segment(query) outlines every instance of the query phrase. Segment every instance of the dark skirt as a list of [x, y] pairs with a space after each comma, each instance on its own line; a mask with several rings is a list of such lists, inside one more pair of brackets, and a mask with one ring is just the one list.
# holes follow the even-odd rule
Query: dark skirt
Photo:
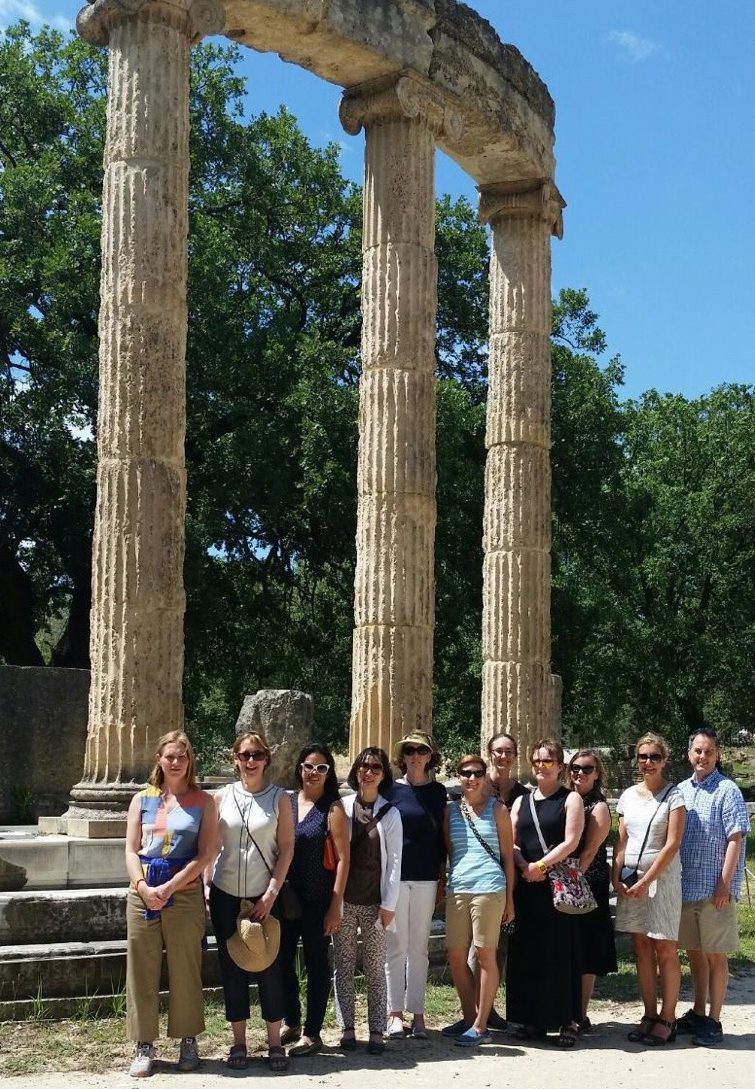
[[585, 876], [598, 904], [596, 911], [577, 917], [581, 969], [582, 973], [603, 976], [617, 971], [617, 963], [614, 934], [614, 928], [609, 905], [610, 889], [607, 866], [600, 872], [594, 873], [592, 866]]

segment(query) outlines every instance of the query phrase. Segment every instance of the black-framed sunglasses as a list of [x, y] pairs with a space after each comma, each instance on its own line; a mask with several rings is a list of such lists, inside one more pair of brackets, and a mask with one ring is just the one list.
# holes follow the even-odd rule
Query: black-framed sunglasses
[[657, 763], [663, 760], [663, 754], [659, 753], [654, 753], [644, 754], [637, 754], [637, 761], [648, 761], [653, 763]]
[[581, 774], [588, 775], [594, 773], [596, 769], [596, 765], [584, 765], [574, 764], [570, 769], [570, 773], [575, 776]]
[[403, 747], [403, 756], [428, 755], [431, 753], [431, 749], [425, 745], [412, 745], [408, 744]]
[[320, 775], [325, 775], [330, 770], [330, 766], [326, 763], [319, 763], [315, 764], [307, 762], [302, 762], [301, 767], [306, 773], [316, 773]]
[[459, 776], [463, 778], [472, 779], [470, 778], [479, 779], [484, 778], [485, 770], [478, 768], [473, 769], [471, 768], [464, 768], [459, 771]]
[[374, 774], [383, 773], [383, 766], [379, 763], [370, 763], [366, 762], [358, 766], [358, 770], [364, 773], [368, 772]]
[[267, 753], [263, 750], [250, 750], [248, 751], [239, 751], [236, 755], [238, 759], [244, 762], [259, 762], [267, 759]]

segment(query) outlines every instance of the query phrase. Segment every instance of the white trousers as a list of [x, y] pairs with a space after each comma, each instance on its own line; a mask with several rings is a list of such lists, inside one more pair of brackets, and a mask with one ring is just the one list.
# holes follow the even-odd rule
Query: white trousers
[[388, 1012], [405, 1010], [414, 1014], [423, 1014], [429, 961], [428, 946], [437, 888], [437, 881], [401, 881], [395, 916], [396, 932], [386, 931], [386, 973]]

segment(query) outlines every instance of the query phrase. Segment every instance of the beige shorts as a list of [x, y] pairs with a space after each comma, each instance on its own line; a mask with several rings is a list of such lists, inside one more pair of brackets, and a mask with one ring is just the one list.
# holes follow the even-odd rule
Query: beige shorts
[[737, 923], [736, 904], [732, 901], [721, 910], [715, 908], [712, 898], [683, 903], [679, 933], [679, 944], [681, 948], [709, 953], [719, 953], [726, 954], [736, 952], [739, 948], [739, 939]]
[[448, 893], [446, 901], [446, 943], [448, 948], [463, 948], [466, 952], [471, 944], [479, 948], [497, 948], [500, 935], [501, 922], [506, 903], [506, 892], [502, 891], [477, 894], [467, 893]]

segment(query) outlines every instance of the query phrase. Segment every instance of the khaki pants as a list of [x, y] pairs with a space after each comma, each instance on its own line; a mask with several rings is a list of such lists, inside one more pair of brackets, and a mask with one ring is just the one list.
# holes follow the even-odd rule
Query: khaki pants
[[204, 1029], [204, 1006], [201, 974], [202, 956], [201, 943], [205, 930], [205, 910], [201, 883], [199, 883], [194, 887], [175, 894], [173, 906], [163, 909], [158, 918], [145, 920], [143, 902], [136, 892], [129, 891], [127, 897], [127, 977], [126, 992], [127, 1008], [126, 1027], [127, 1039], [138, 1041], [151, 1042], [159, 1036], [159, 992], [163, 947], [167, 956], [169, 991], [168, 1036], [175, 1038], [195, 1036]]

